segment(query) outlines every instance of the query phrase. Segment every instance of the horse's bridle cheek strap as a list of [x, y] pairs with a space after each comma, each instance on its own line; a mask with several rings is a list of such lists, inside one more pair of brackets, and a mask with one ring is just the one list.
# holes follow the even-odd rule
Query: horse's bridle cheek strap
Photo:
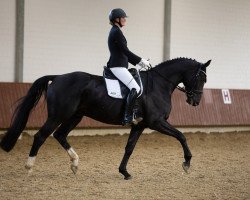
[[201, 94], [203, 94], [203, 91], [201, 90], [196, 90], [194, 89], [197, 84], [198, 79], [200, 75], [200, 73], [203, 73], [205, 76], [205, 81], [203, 82], [206, 82], [206, 72], [200, 69], [199, 69], [197, 73], [193, 79], [195, 79], [193, 86], [188, 92], [186, 89], [185, 93], [186, 93], [188, 97], [193, 97], [196, 93], [196, 95]]

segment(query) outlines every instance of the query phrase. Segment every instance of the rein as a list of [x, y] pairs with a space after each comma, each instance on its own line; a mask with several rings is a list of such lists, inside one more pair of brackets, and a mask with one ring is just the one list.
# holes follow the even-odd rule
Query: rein
[[[187, 94], [187, 96], [191, 97], [195, 94], [193, 93], [202, 93], [202, 91], [200, 91], [194, 90], [194, 88], [196, 84], [196, 81], [190, 91], [188, 91], [184, 88], [186, 87], [180, 87], [178, 84], [176, 87], [178, 90], [182, 92]], [[175, 85], [172, 81], [166, 78], [161, 74], [158, 71], [154, 70], [154, 69], [150, 64], [150, 68], [149, 69], [155, 72], [166, 81], [172, 84], [173, 85]], [[202, 70], [201, 69], [200, 67], [197, 73], [193, 79], [195, 79], [197, 82], [197, 78], [199, 77], [201, 71], [206, 77], [206, 73]]]
[[[155, 70], [154, 69], [151, 65], [150, 70], [151, 70], [155, 72], [166, 81], [172, 84], [173, 85], [175, 85], [173, 82], [166, 78], [157, 71]], [[178, 85], [175, 87], [182, 92], [187, 93], [188, 93], [185, 88], [186, 87], [181, 87]]]

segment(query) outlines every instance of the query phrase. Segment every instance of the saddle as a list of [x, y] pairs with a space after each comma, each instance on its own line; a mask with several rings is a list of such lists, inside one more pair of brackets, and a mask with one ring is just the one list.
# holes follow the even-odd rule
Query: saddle
[[[126, 98], [130, 90], [129, 89], [129, 88], [120, 81], [119, 81], [108, 67], [104, 66], [103, 77], [105, 81], [108, 95], [113, 98], [124, 99]], [[141, 79], [140, 74], [135, 68], [130, 68], [129, 71], [136, 81], [140, 87], [140, 95], [139, 93], [138, 98], [143, 92], [143, 87]]]

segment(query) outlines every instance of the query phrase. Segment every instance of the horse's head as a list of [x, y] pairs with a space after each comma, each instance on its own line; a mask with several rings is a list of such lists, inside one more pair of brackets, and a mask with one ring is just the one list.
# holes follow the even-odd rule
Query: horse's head
[[204, 84], [205, 84], [207, 79], [206, 74], [206, 69], [209, 65], [211, 61], [211, 59], [204, 64], [199, 64], [195, 71], [193, 70], [188, 71], [185, 75], [185, 79], [183, 82], [183, 83], [185, 87], [185, 91], [187, 98], [186, 102], [191, 105], [194, 106], [200, 105], [199, 104], [202, 96], [203, 90]]

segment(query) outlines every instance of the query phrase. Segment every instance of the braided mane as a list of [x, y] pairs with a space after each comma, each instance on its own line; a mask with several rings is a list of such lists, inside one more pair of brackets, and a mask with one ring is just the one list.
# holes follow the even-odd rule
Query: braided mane
[[180, 61], [189, 61], [198, 62], [194, 59], [182, 57], [177, 57], [179, 58], [175, 58], [170, 60], [164, 61], [161, 63], [155, 66], [159, 66], [165, 64], [163, 65], [168, 65], [173, 64]]

